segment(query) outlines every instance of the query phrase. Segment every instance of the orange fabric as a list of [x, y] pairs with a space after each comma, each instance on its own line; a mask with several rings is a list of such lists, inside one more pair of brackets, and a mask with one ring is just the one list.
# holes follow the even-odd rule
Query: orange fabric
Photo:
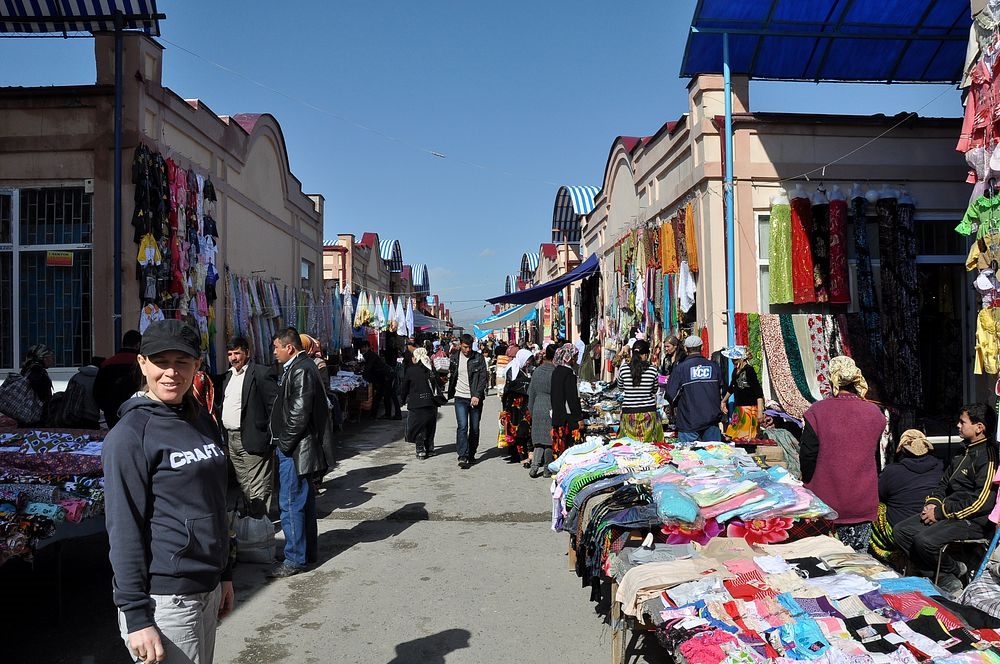
[[696, 240], [695, 235], [695, 228], [693, 216], [693, 205], [689, 202], [686, 207], [685, 214], [685, 236], [688, 260], [688, 266], [692, 273], [697, 273], [699, 269]]
[[673, 225], [668, 221], [660, 225], [660, 242], [661, 268], [664, 274], [675, 274], [679, 272], [679, 262], [677, 259]]

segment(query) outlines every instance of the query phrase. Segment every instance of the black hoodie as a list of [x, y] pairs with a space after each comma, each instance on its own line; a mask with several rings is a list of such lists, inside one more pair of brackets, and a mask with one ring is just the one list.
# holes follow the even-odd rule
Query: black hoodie
[[105, 477], [106, 521], [110, 544], [114, 603], [124, 613], [129, 634], [154, 624], [150, 595], [199, 593], [213, 590], [228, 571], [228, 523], [226, 511], [227, 463], [217, 429], [207, 412], [200, 408], [193, 423], [182, 418], [177, 408], [140, 395], [125, 402], [120, 409], [121, 419], [105, 438], [102, 455]]

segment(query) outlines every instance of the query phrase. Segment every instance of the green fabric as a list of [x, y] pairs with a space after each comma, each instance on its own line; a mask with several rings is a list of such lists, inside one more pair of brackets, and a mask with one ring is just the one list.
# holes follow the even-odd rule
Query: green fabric
[[770, 218], [769, 253], [769, 263], [768, 267], [770, 298], [772, 304], [793, 302], [791, 209], [789, 204], [777, 204], [772, 206]]
[[762, 343], [759, 313], [748, 313], [748, 349], [751, 354], [751, 363], [758, 377], [763, 376], [762, 366], [764, 353]]
[[816, 401], [810, 389], [805, 373], [802, 359], [795, 332], [791, 314], [779, 314], [782, 338], [786, 353], [791, 374], [798, 390], [807, 401], [811, 403]]
[[582, 473], [574, 477], [566, 491], [565, 502], [565, 508], [567, 512], [572, 509], [575, 496], [584, 486], [603, 477], [618, 474], [617, 469], [605, 469]]

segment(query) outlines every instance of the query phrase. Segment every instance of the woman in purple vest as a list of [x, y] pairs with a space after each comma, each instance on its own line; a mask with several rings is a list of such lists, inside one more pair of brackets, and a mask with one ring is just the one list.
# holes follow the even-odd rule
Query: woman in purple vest
[[867, 550], [879, 502], [878, 490], [877, 449], [887, 420], [878, 405], [865, 399], [868, 389], [867, 382], [852, 359], [844, 355], [831, 358], [830, 369], [833, 396], [813, 404], [804, 414], [805, 424], [800, 447], [802, 478], [806, 486], [839, 514], [833, 521], [839, 539], [859, 552]]

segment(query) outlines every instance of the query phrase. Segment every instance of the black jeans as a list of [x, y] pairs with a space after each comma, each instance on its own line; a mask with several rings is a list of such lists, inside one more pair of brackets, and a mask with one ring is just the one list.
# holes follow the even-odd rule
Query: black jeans
[[383, 379], [375, 385], [373, 402], [372, 417], [377, 416], [379, 404], [383, 404], [385, 417], [391, 417], [400, 415], [401, 409], [399, 398], [394, 383], [394, 378], [390, 376]]
[[[985, 536], [984, 526], [969, 520], [946, 519], [927, 525], [922, 522], [919, 513], [902, 521], [893, 527], [893, 538], [902, 551], [907, 555], [912, 564], [922, 571], [933, 573], [937, 566], [938, 555], [943, 545], [959, 540], [981, 538]], [[946, 555], [941, 560], [941, 574], [959, 575], [958, 566], [952, 558]]]

